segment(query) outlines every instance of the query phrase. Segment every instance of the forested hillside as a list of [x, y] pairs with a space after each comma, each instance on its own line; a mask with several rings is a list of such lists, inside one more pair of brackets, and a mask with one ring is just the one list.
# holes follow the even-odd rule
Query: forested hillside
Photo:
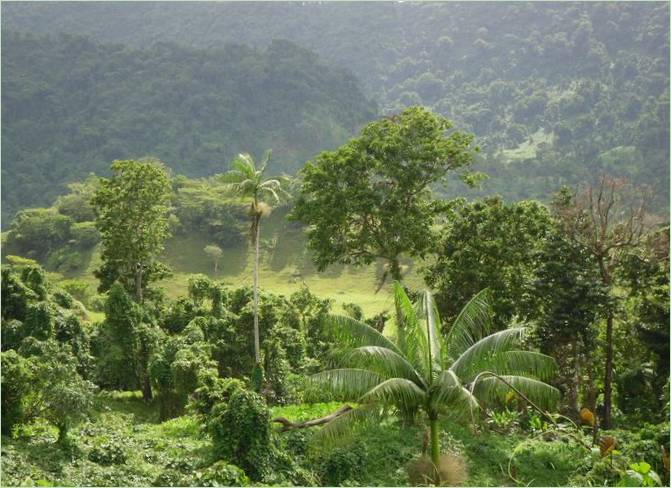
[[47, 204], [66, 190], [63, 184], [84, 177], [90, 172], [104, 174], [111, 160], [152, 156], [162, 159], [176, 172], [198, 177], [223, 171], [232, 157], [243, 150], [259, 155], [272, 147], [274, 171], [295, 172], [306, 159], [325, 148], [335, 147], [377, 113], [375, 106], [362, 95], [354, 78], [343, 69], [324, 65], [314, 54], [287, 41], [276, 41], [259, 49], [238, 45], [207, 49], [195, 49], [162, 43], [142, 51], [121, 45], [100, 45], [87, 38], [68, 36], [42, 37], [3, 31], [2, 82], [2, 214], [6, 225], [19, 208]]
[[[666, 3], [441, 3], [315, 3], [236, 3], [176, 3], [14, 4], [3, 4], [3, 27], [32, 32], [64, 32], [90, 34], [102, 42], [122, 42], [145, 48], [167, 40], [190, 46], [208, 47], [232, 41], [264, 47], [275, 38], [285, 38], [317, 52], [324, 62], [349, 68], [363, 83], [366, 94], [378, 101], [383, 112], [395, 112], [407, 105], [425, 105], [456, 121], [459, 127], [474, 132], [486, 158], [478, 164], [491, 175], [481, 194], [497, 192], [508, 198], [540, 198], [544, 200], [562, 183], [575, 184], [602, 171], [654, 186], [657, 210], [668, 212], [668, 137], [669, 9]], [[197, 144], [182, 156], [185, 165], [202, 164], [194, 152], [206, 150]], [[283, 116], [272, 128], [282, 132], [287, 124]], [[256, 142], [259, 138], [240, 127], [238, 133]], [[189, 148], [180, 138], [174, 143]]]

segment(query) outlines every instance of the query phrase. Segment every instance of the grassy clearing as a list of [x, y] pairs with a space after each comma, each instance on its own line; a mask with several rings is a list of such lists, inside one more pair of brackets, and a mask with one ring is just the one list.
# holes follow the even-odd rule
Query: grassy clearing
[[517, 147], [512, 149], [505, 149], [501, 151], [501, 155], [510, 162], [517, 162], [535, 158], [536, 156], [537, 150], [542, 143], [551, 145], [554, 141], [554, 137], [553, 133], [545, 133], [544, 129], [542, 128], [532, 134], [531, 134], [529, 139], [521, 144]]

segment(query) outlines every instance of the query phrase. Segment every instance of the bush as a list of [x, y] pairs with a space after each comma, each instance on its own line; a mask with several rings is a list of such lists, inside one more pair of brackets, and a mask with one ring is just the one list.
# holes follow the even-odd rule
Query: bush
[[204, 422], [211, 413], [215, 405], [223, 405], [227, 404], [233, 394], [238, 390], [243, 390], [245, 387], [244, 383], [240, 380], [232, 378], [219, 378], [214, 370], [206, 369], [199, 372], [198, 382], [199, 386], [192, 395], [189, 405], [189, 410], [198, 414]]
[[88, 249], [96, 245], [100, 239], [100, 234], [96, 228], [94, 222], [82, 222], [73, 224], [71, 228], [71, 236], [74, 241], [74, 244], [81, 249]]
[[337, 486], [342, 484], [346, 481], [353, 482], [359, 481], [359, 479], [364, 473], [365, 464], [368, 454], [364, 444], [360, 441], [346, 446], [340, 446], [330, 450], [326, 456], [317, 468], [322, 484], [328, 486]]
[[270, 423], [270, 413], [262, 397], [251, 391], [238, 389], [232, 395], [227, 405], [215, 405], [208, 422], [208, 430], [213, 440], [214, 450], [220, 458], [227, 460], [243, 468], [253, 481], [259, 481], [267, 470], [271, 446], [270, 441], [271, 428]]
[[32, 374], [28, 360], [25, 359], [12, 350], [0, 353], [1, 361], [1, 407], [2, 421], [1, 423], [3, 435], [11, 435], [13, 427], [25, 421], [25, 404], [26, 396], [30, 393], [32, 386]]
[[88, 455], [88, 459], [93, 462], [104, 466], [125, 464], [127, 457], [121, 441], [122, 440], [116, 439], [106, 440], [92, 448]]
[[[206, 469], [202, 473], [196, 473], [196, 483], [200, 486], [245, 486], [249, 485], [250, 481], [248, 477], [243, 470], [236, 466], [222, 461], [218, 461]], [[202, 476], [197, 476], [199, 474]]]
[[[90, 306], [89, 301], [92, 297], [92, 293], [90, 287], [86, 282], [79, 280], [67, 280], [60, 283], [61, 288], [70, 294], [72, 297], [81, 302], [88, 307]], [[101, 311], [104, 306], [104, 303], [100, 309]]]
[[61, 290], [57, 290], [52, 294], [52, 298], [55, 303], [64, 308], [69, 309], [73, 308], [74, 302], [73, 298], [68, 292]]

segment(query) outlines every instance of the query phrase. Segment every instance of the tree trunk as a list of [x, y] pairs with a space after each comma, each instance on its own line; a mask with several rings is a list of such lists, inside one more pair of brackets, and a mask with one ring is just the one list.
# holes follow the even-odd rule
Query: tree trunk
[[438, 432], [438, 422], [436, 418], [432, 418], [434, 419], [430, 419], [430, 453], [432, 462], [434, 466], [434, 479], [436, 486], [440, 486], [439, 472], [438, 468], [440, 457], [440, 446]]
[[[611, 425], [612, 397], [613, 356], [613, 310], [609, 304], [607, 312], [606, 337], [606, 360], [604, 376], [604, 410], [601, 425], [603, 429], [609, 429]], [[610, 272], [603, 256], [599, 260], [599, 264], [602, 282], [605, 287], [609, 288], [611, 283]]]
[[64, 423], [61, 423], [57, 426], [59, 431], [58, 433], [58, 437], [57, 442], [59, 445], [64, 446], [68, 444], [68, 427], [66, 422], [62, 422]]
[[259, 320], [258, 313], [259, 292], [258, 291], [259, 275], [258, 277], [259, 269], [259, 248], [260, 226], [260, 215], [254, 217], [256, 220], [256, 226], [254, 239], [255, 249], [254, 274], [253, 295], [254, 293], [254, 337], [255, 361], [258, 365], [261, 362], [260, 353]]
[[394, 258], [394, 259], [390, 261], [390, 272], [391, 276], [394, 281], [398, 281], [400, 283], [402, 278], [401, 273], [400, 264], [398, 258]]
[[151, 401], [153, 397], [150, 381], [149, 376], [145, 373], [143, 380], [142, 388], [143, 398], [144, 401]]
[[214, 265], [214, 271], [216, 275], [218, 268], [218, 260], [215, 260]]
[[604, 410], [602, 424], [603, 429], [611, 429], [612, 393], [613, 361], [613, 314], [610, 309], [608, 313], [606, 331], [606, 362], [605, 369], [604, 392]]
[[135, 282], [136, 299], [137, 303], [142, 303], [143, 299], [142, 284], [142, 268], [140, 264], [136, 265]]

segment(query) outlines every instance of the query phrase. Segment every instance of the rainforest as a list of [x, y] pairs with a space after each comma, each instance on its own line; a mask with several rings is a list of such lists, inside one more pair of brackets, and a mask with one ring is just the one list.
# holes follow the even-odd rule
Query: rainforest
[[472, 3], [468, 2], [3, 2], [2, 11], [2, 226], [0, 483], [4, 486], [669, 486], [669, 5], [661, 2]]

